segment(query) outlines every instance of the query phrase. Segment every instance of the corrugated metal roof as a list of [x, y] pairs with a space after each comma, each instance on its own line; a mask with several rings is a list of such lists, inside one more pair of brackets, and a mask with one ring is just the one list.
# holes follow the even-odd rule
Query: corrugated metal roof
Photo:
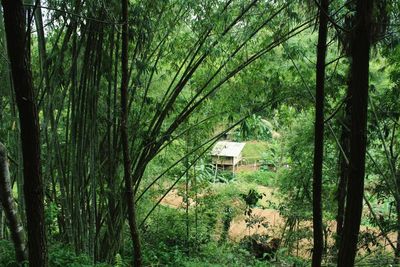
[[222, 156], [235, 157], [239, 156], [245, 145], [245, 143], [232, 142], [228, 141], [218, 141], [212, 150], [211, 153], [212, 156]]

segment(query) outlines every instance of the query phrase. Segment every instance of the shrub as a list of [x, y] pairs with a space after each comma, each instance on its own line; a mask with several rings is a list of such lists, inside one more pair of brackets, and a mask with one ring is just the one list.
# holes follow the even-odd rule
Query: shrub
[[256, 172], [245, 172], [239, 173], [237, 179], [239, 180], [243, 180], [248, 183], [255, 183], [259, 185], [267, 186], [271, 186], [273, 179], [274, 181], [275, 174], [274, 172], [264, 171], [260, 171]]
[[15, 260], [15, 255], [13, 245], [10, 241], [4, 240], [0, 240], [0, 266], [9, 267], [17, 267], [18, 265]]

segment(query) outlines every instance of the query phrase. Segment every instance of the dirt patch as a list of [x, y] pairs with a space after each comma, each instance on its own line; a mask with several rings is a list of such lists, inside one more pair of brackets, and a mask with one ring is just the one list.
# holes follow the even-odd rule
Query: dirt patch
[[[186, 208], [186, 204], [182, 195], [180, 195], [178, 189], [172, 189], [163, 199], [161, 202], [162, 205], [168, 206], [174, 208]], [[190, 198], [189, 199], [189, 207], [190, 207], [195, 205], [195, 201]]]
[[260, 164], [248, 164], [244, 165], [240, 165], [235, 168], [235, 172], [239, 173], [244, 172], [254, 172], [259, 170], [260, 168]]
[[267, 234], [273, 236], [277, 235], [281, 227], [284, 223], [283, 219], [280, 215], [278, 211], [271, 209], [252, 208], [252, 214], [257, 217], [265, 223], [265, 227], [261, 224], [257, 224], [252, 227], [248, 227], [245, 220], [247, 217], [243, 214], [238, 216], [234, 218], [231, 224], [229, 231], [229, 238], [233, 241], [237, 242], [247, 235], [260, 234]]
[[[253, 210], [252, 214], [264, 222], [266, 227], [265, 227], [260, 224], [258, 224], [252, 227], [248, 227], [245, 221], [246, 217], [243, 210], [243, 214], [237, 216], [232, 220], [230, 229], [229, 230], [229, 238], [234, 241], [238, 241], [247, 235], [256, 233], [261, 234], [275, 235], [279, 229], [284, 223], [283, 218], [279, 214], [279, 212], [273, 209], [264, 209], [255, 207], [251, 210]], [[181, 208], [186, 208], [186, 204], [183, 197], [179, 192], [178, 189], [173, 189], [167, 194], [161, 202], [161, 204], [169, 207], [178, 209]], [[257, 189], [258, 192], [265, 194], [265, 197], [260, 202], [261, 205], [267, 205], [267, 201], [276, 201], [275, 193], [276, 191], [275, 189], [263, 186], [258, 186]], [[189, 198], [190, 207], [195, 205], [195, 201]], [[235, 206], [239, 206], [241, 204], [236, 202]]]
[[[252, 216], [259, 222], [250, 227], [245, 220], [249, 218], [243, 212], [233, 218], [228, 234], [228, 238], [234, 242], [238, 242], [246, 236], [250, 236], [256, 234], [267, 235], [271, 238], [280, 238], [285, 223], [285, 219], [281, 216], [277, 210], [269, 208], [269, 202], [278, 203], [277, 190], [273, 188], [264, 186], [257, 186], [256, 190], [266, 195], [259, 202], [260, 205], [267, 208], [256, 207], [252, 209]], [[187, 207], [183, 196], [178, 189], [172, 189], [161, 202], [162, 205], [177, 209], [183, 209]], [[308, 238], [299, 238], [292, 246], [292, 252], [297, 256], [304, 258], [310, 258], [312, 249], [312, 240]], [[393, 251], [388, 241], [383, 236], [379, 236], [380, 231], [376, 228], [361, 226], [360, 233], [369, 233], [379, 237], [376, 241], [389, 252]], [[327, 228], [329, 232], [328, 245], [330, 248], [334, 243], [334, 234], [336, 231], [336, 221], [330, 221]], [[297, 231], [312, 231], [312, 221], [302, 221], [295, 227]], [[359, 255], [368, 255], [367, 247], [374, 248], [373, 244], [367, 241], [368, 245], [361, 246], [358, 251]], [[243, 208], [243, 202], [236, 200], [232, 200], [232, 206]], [[389, 233], [388, 236], [392, 243], [396, 245], [396, 239], [397, 235], [394, 233]], [[189, 198], [190, 207], [195, 206], [195, 201]], [[217, 225], [217, 230], [222, 226]], [[215, 238], [219, 238], [218, 233]]]

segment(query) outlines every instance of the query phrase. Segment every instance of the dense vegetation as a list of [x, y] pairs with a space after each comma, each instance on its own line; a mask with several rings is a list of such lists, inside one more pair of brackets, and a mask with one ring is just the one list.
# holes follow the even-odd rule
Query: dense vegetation
[[[56, 0], [39, 1], [2, 0], [0, 24], [0, 123], [0, 266], [348, 266], [361, 265], [394, 266], [400, 263], [400, 33], [400, 2], [385, 0], [326, 0], [304, 1], [280, 0], [130, 0], [108, 1]], [[226, 140], [245, 143], [242, 162], [235, 169], [218, 169], [212, 163], [210, 152], [217, 141]]]

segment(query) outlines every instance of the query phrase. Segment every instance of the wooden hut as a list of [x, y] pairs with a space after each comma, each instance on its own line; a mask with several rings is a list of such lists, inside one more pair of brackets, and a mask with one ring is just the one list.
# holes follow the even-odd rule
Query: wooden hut
[[218, 141], [215, 145], [211, 152], [212, 159], [212, 163], [214, 164], [216, 168], [221, 167], [225, 170], [225, 167], [232, 168], [233, 173], [235, 170], [235, 168], [242, 159], [242, 151], [246, 143], [233, 142], [229, 141]]

